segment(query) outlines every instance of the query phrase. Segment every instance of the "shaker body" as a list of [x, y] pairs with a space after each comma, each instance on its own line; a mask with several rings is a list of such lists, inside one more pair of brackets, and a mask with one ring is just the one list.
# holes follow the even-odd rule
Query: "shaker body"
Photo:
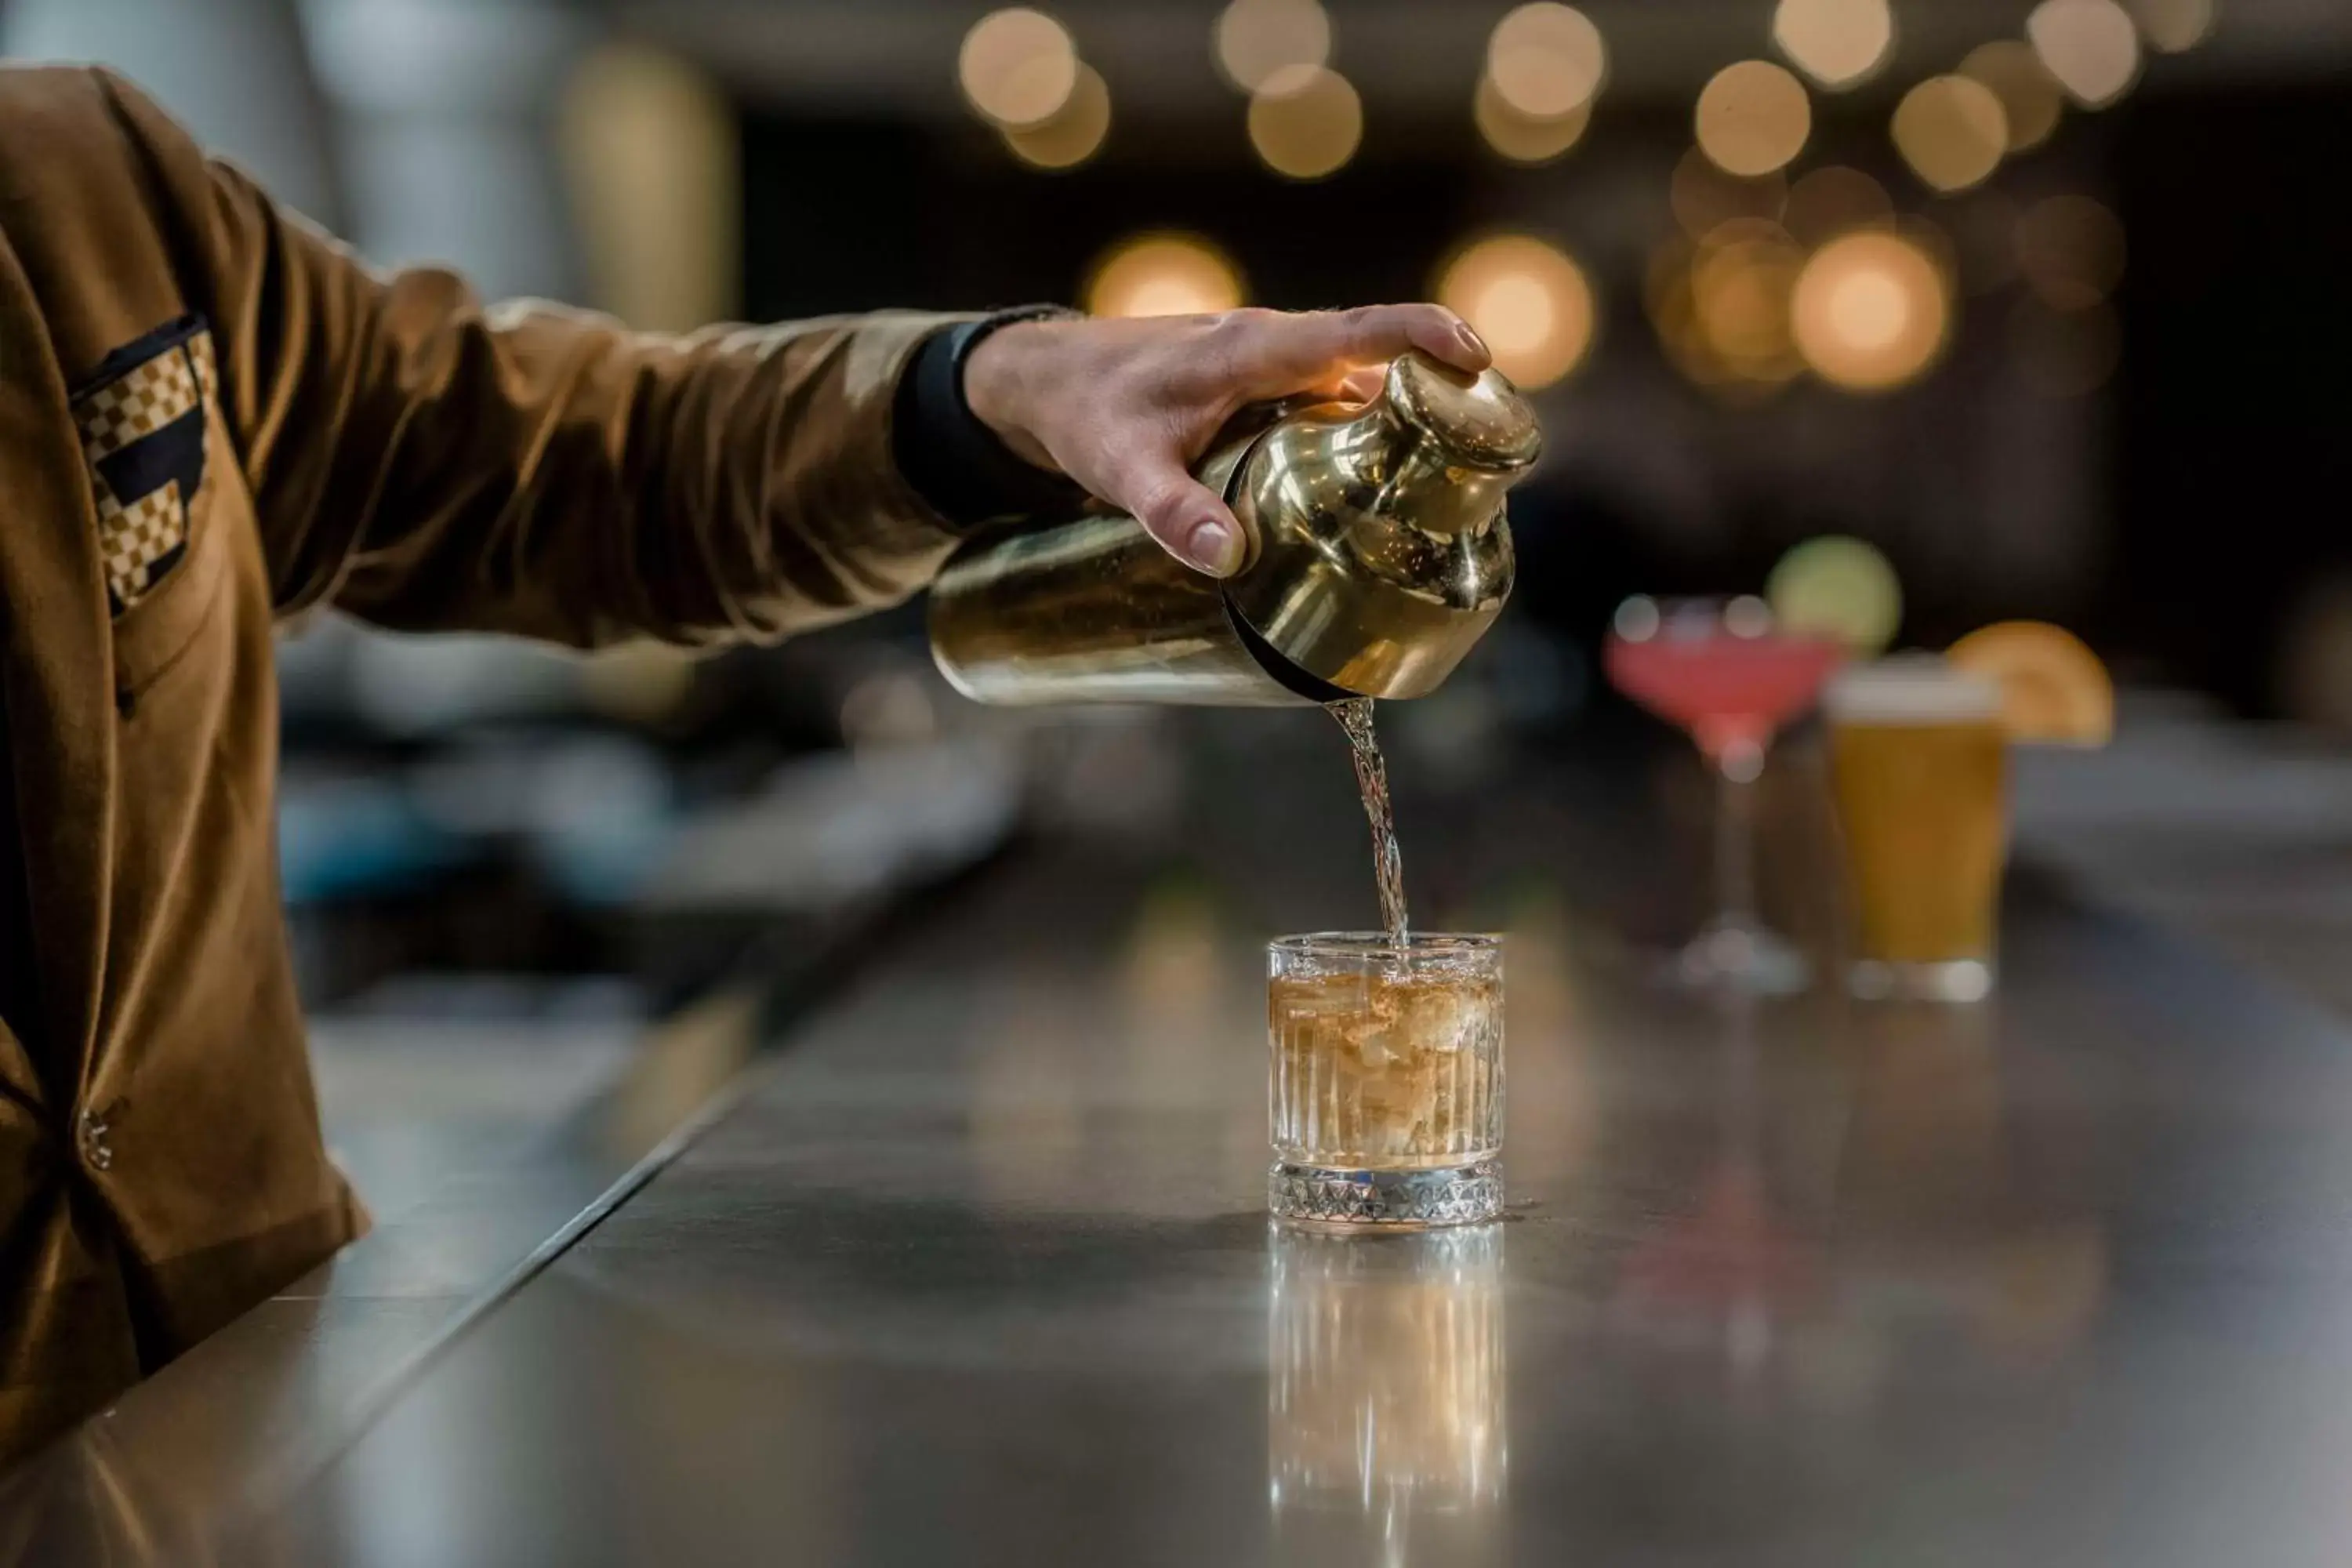
[[[1112, 701], [1206, 706], [1295, 706], [1321, 698], [1310, 681], [1278, 679], [1246, 642], [1228, 608], [1222, 584], [1171, 558], [1131, 515], [1104, 514], [979, 543], [950, 561], [929, 591], [929, 630], [934, 658], [945, 678], [965, 697], [1001, 707]], [[1200, 471], [1204, 483], [1222, 489], [1257, 437], [1252, 436], [1218, 451]]]

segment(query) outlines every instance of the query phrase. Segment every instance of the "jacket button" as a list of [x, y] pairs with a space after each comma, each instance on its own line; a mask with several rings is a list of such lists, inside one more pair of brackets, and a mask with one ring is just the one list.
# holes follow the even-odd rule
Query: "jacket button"
[[77, 1127], [78, 1138], [83, 1158], [90, 1168], [101, 1172], [110, 1170], [113, 1162], [113, 1152], [110, 1140], [110, 1127], [105, 1118], [95, 1110], [85, 1109], [79, 1113]]

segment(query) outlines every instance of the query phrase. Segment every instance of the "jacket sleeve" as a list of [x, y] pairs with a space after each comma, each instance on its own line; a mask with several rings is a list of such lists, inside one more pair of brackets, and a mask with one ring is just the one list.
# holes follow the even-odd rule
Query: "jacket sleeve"
[[686, 644], [772, 639], [903, 599], [928, 583], [957, 534], [908, 485], [892, 457], [892, 400], [903, 369], [925, 339], [960, 318], [892, 312], [664, 336], [628, 331], [611, 320], [535, 301], [486, 307], [453, 273], [425, 267], [381, 276], [228, 164], [211, 159], [134, 87], [101, 72], [101, 85], [145, 172], [191, 306], [210, 319], [221, 370], [222, 400], [252, 493], [280, 615], [328, 601], [375, 623], [404, 629], [478, 628], [519, 633], [588, 647], [642, 635]]

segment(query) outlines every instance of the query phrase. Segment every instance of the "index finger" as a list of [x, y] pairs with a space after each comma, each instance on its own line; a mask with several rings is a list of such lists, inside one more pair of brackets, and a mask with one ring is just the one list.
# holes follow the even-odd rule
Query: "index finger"
[[1323, 384], [1343, 368], [1390, 361], [1415, 347], [1468, 374], [1482, 372], [1491, 363], [1491, 355], [1478, 336], [1454, 312], [1433, 303], [1366, 307], [1344, 311], [1256, 314], [1245, 316], [1247, 337], [1234, 347], [1233, 368], [1255, 396], [1273, 396]]

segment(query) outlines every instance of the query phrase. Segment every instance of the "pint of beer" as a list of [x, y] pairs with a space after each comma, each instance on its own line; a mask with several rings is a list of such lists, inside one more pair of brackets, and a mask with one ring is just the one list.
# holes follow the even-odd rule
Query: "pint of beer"
[[1932, 658], [1905, 658], [1847, 669], [1832, 680], [1822, 704], [1830, 724], [1834, 782], [1856, 920], [1857, 958], [1849, 978], [1855, 994], [1974, 1001], [1990, 992], [1994, 971], [1998, 897], [2007, 839], [2006, 752], [2000, 689], [1993, 682], [1961, 674]]

